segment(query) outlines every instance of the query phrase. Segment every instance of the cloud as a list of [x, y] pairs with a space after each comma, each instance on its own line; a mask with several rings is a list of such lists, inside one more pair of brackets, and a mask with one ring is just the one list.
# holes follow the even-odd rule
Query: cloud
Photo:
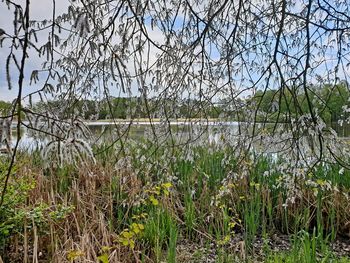
[[9, 101], [9, 102], [13, 100], [17, 95], [17, 91], [15, 90], [7, 90], [9, 89], [5, 86], [0, 86], [0, 100], [3, 101]]
[[[17, 83], [18, 79], [18, 71], [15, 67], [14, 63], [10, 64], [10, 69], [13, 89], [9, 90], [6, 78], [6, 59], [10, 53], [11, 39], [5, 39], [1, 48], [0, 49], [0, 100], [10, 101], [16, 98], [18, 93]], [[48, 20], [52, 18], [53, 12], [53, 3], [55, 3], [55, 10], [56, 16], [60, 15], [67, 11], [68, 6], [70, 4], [68, 0], [32, 0], [30, 3], [30, 20], [39, 21]], [[29, 57], [26, 61], [25, 68], [25, 80], [23, 94], [24, 96], [40, 88], [40, 84], [34, 85], [29, 85], [29, 80], [32, 70], [41, 68], [42, 64], [45, 60], [44, 58], [39, 58], [36, 52], [33, 49], [28, 52]], [[11, 35], [13, 31], [14, 8], [10, 5], [10, 9], [4, 2], [0, 2], [0, 22], [1, 28], [7, 33]], [[46, 42], [48, 37], [48, 30], [38, 33], [39, 45]], [[24, 9], [25, 7], [25, 0], [16, 0], [15, 3], [19, 5]], [[22, 55], [19, 50], [17, 51], [13, 51], [16, 56], [18, 61], [20, 61]]]

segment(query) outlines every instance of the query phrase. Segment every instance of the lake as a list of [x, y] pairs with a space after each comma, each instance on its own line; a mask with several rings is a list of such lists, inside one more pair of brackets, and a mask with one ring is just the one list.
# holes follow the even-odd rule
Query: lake
[[[91, 140], [92, 143], [99, 143], [103, 141], [111, 141], [121, 137], [124, 139], [127, 137], [136, 140], [142, 138], [146, 138], [150, 139], [156, 130], [157, 139], [162, 140], [171, 136], [176, 139], [179, 142], [186, 142], [190, 140], [195, 140], [200, 138], [209, 144], [218, 142], [219, 139], [222, 134], [229, 134], [232, 136], [240, 136], [239, 122], [225, 122], [209, 121], [201, 122], [171, 121], [166, 124], [171, 126], [171, 135], [169, 133], [169, 129], [161, 125], [160, 122], [155, 121], [151, 123], [148, 121], [134, 121], [130, 126], [130, 122], [117, 121], [116, 123], [104, 121], [100, 121], [96, 122], [91, 122], [87, 123], [92, 135]], [[20, 148], [29, 150], [38, 147], [44, 139], [39, 140], [30, 135], [26, 128], [22, 128], [22, 139], [20, 143]], [[350, 124], [345, 124], [341, 126], [337, 123], [332, 123], [332, 128], [337, 132], [339, 137], [350, 137]], [[17, 124], [13, 124], [12, 136], [13, 136], [12, 144], [14, 145], [17, 139], [15, 125]], [[267, 127], [272, 127], [274, 124], [267, 124]]]

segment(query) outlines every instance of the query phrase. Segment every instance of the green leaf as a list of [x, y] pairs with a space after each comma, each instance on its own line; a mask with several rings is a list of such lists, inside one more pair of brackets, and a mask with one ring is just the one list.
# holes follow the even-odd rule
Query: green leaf
[[108, 254], [104, 253], [105, 254], [100, 255], [98, 258], [99, 261], [103, 263], [109, 263]]

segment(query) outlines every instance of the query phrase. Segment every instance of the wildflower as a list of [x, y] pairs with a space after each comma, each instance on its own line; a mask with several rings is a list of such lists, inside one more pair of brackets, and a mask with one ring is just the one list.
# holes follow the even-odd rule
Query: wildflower
[[160, 203], [159, 202], [154, 196], [155, 195], [151, 195], [149, 198], [149, 199], [154, 206], [156, 206]]
[[234, 228], [237, 224], [238, 223], [234, 221], [232, 222], [231, 222], [228, 224], [229, 228]]
[[168, 189], [173, 186], [172, 185], [170, 182], [169, 182], [165, 183], [164, 182], [161, 186], [164, 188]]
[[224, 245], [227, 244], [230, 240], [231, 239], [230, 235], [226, 235], [225, 237], [217, 242], [219, 246], [220, 245]]
[[132, 223], [131, 227], [131, 231], [135, 233], [135, 234], [139, 234], [140, 233], [144, 230], [144, 226], [143, 224], [133, 223]]
[[128, 230], [129, 229], [124, 229], [121, 233], [118, 238], [118, 240], [122, 245], [127, 246], [128, 246], [133, 249], [135, 246], [135, 242], [133, 238], [134, 238], [134, 233]]
[[83, 251], [79, 250], [72, 250], [68, 252], [67, 257], [68, 261], [73, 261], [80, 257], [84, 256], [85, 255]]
[[167, 196], [169, 195], [169, 190], [172, 186], [173, 185], [169, 182], [161, 184], [161, 188], [162, 188], [164, 194]]
[[321, 179], [317, 179], [319, 180], [316, 180], [316, 183], [320, 186], [324, 186], [325, 185], [325, 181]]
[[259, 183], [252, 182], [251, 181], [250, 186], [255, 188], [258, 189], [259, 189], [260, 185]]
[[146, 213], [142, 213], [139, 215], [134, 215], [133, 214], [132, 219], [143, 219], [147, 218], [148, 214]]

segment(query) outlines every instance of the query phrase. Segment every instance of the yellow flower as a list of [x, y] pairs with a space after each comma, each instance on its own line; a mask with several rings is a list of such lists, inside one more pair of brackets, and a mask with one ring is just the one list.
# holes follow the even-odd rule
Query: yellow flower
[[139, 230], [138, 224], [134, 223], [132, 223], [131, 228], [132, 231], [136, 234], [140, 233], [140, 228]]
[[133, 237], [133, 233], [128, 231], [128, 229], [124, 229], [126, 230], [122, 231], [121, 235], [125, 238], [127, 238], [128, 239]]
[[172, 187], [172, 184], [169, 182], [165, 183], [164, 182], [161, 186], [166, 189], [168, 189]]
[[323, 186], [325, 185], [325, 181], [321, 179], [318, 179], [316, 182], [318, 185]]
[[144, 219], [147, 218], [148, 214], [146, 213], [141, 213], [140, 217]]
[[84, 252], [80, 250], [72, 250], [68, 252], [67, 257], [68, 261], [73, 261], [80, 257], [84, 256]]
[[124, 246], [127, 246], [129, 244], [129, 240], [127, 239], [122, 239], [121, 241]]
[[135, 241], [134, 240], [130, 240], [129, 245], [131, 249], [134, 249], [135, 245]]
[[131, 231], [132, 231], [136, 234], [137, 234], [141, 233], [144, 229], [144, 226], [141, 224], [136, 223], [132, 223], [131, 227]]
[[156, 206], [160, 203], [159, 202], [152, 194], [149, 198], [149, 199], [154, 206]]
[[227, 225], [231, 228], [234, 228], [235, 227], [237, 223], [235, 222], [231, 222]]
[[230, 235], [226, 235], [223, 239], [218, 241], [217, 243], [220, 245], [224, 245], [228, 243], [230, 240]]

